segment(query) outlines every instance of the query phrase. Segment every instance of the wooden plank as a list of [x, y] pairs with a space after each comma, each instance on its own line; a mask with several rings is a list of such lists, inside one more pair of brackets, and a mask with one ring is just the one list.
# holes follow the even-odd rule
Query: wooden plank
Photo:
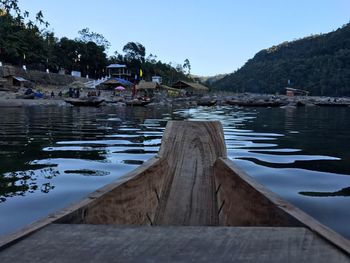
[[350, 241], [319, 222], [293, 205], [282, 199], [277, 195], [264, 187], [240, 169], [229, 159], [219, 158], [215, 164], [215, 179], [217, 190], [217, 199], [220, 206], [222, 205], [219, 218], [220, 225], [235, 226], [251, 225], [289, 226], [303, 226], [310, 229], [328, 241], [335, 246], [341, 249], [350, 256]]
[[[100, 216], [93, 217], [97, 213], [95, 204], [103, 201], [104, 197], [115, 190], [120, 186], [124, 185], [128, 186], [129, 184], [133, 185], [138, 182], [132, 181], [129, 183], [130, 180], [137, 180], [137, 178], [142, 178], [141, 180], [146, 179], [142, 176], [156, 168], [161, 166], [161, 161], [157, 158], [152, 158], [143, 165], [130, 172], [121, 178], [110, 184], [97, 190], [80, 201], [68, 207], [50, 215], [27, 226], [14, 233], [1, 238], [0, 239], [0, 250], [37, 231], [46, 226], [54, 222], [61, 223], [86, 223], [88, 218], [89, 222], [98, 222], [103, 223]], [[118, 219], [125, 222], [125, 218], [132, 218], [133, 222], [137, 224], [146, 223], [144, 224], [149, 224], [150, 222], [147, 217], [147, 213], [151, 214], [149, 206], [143, 207], [144, 203], [139, 206], [141, 210], [137, 211], [133, 210], [134, 209], [121, 211], [117, 210], [106, 212], [115, 213], [118, 211], [121, 215], [124, 211], [124, 215], [119, 216]], [[156, 181], [160, 178], [153, 178], [148, 179], [149, 184], [147, 184], [148, 189], [148, 200], [152, 199], [152, 195], [157, 199], [152, 182]], [[136, 200], [142, 200], [143, 196], [135, 195], [139, 198]], [[115, 218], [112, 216], [108, 216], [107, 214], [106, 218]], [[105, 212], [107, 208], [100, 207]], [[87, 212], [92, 208], [91, 213]], [[155, 207], [152, 211], [155, 213]], [[137, 191], [132, 187], [133, 191]], [[139, 214], [143, 215], [138, 217]], [[123, 187], [126, 189], [129, 187]]]
[[75, 223], [98, 224], [121, 224], [152, 225], [159, 200], [159, 194], [162, 190], [163, 177], [166, 172], [166, 164], [158, 158], [156, 162], [144, 169], [128, 176], [128, 180], [121, 184], [115, 185], [109, 185], [93, 195], [94, 201], [71, 212], [72, 213], [56, 221], [58, 223]]
[[[214, 172], [218, 205], [220, 209], [219, 218], [219, 224], [226, 226], [277, 226], [281, 227], [286, 226], [304, 226], [300, 222], [290, 215], [279, 208], [279, 207], [276, 203], [272, 201], [266, 196], [267, 190], [260, 185], [258, 186], [255, 182], [252, 184], [253, 180], [247, 176], [243, 177], [245, 174], [241, 171], [232, 162], [227, 159], [220, 159], [216, 160]], [[275, 202], [278, 198], [279, 204], [283, 202], [280, 198], [276, 197]], [[282, 203], [286, 206], [290, 204]], [[260, 192], [256, 190], [260, 188]]]
[[232, 227], [123, 227], [100, 225], [60, 225], [52, 224], [24, 240], [0, 253], [0, 263], [27, 262], [45, 263], [50, 262], [166, 262], [260, 262], [264, 263], [287, 262], [310, 263], [349, 262], [349, 257], [337, 250], [305, 228]]
[[161, 148], [159, 152], [159, 157], [167, 162], [168, 168], [160, 203], [155, 220], [155, 224], [160, 225], [216, 225], [218, 221], [213, 174], [213, 167], [215, 160], [219, 157], [226, 156], [226, 149], [224, 141], [223, 132], [220, 122], [209, 122], [197, 121], [193, 122], [183, 121], [173, 121], [168, 123], [166, 130], [163, 136]]

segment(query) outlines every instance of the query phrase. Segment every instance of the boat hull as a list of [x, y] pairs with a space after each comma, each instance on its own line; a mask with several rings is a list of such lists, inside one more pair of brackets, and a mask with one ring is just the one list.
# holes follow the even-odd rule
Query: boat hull
[[[99, 225], [102, 232], [106, 225], [123, 225], [168, 227], [206, 227], [211, 226], [232, 228], [267, 227], [271, 229], [269, 236], [280, 235], [276, 229], [283, 227], [292, 229], [299, 228], [303, 231], [310, 231], [315, 238], [321, 238], [332, 247], [336, 247], [341, 255], [350, 255], [350, 242], [265, 188], [237, 167], [232, 161], [227, 158], [227, 154], [222, 126], [218, 121], [207, 122], [203, 121], [170, 121], [167, 125], [158, 155], [128, 174], [114, 182], [96, 191], [81, 201], [44, 219], [39, 221], [16, 233], [0, 240], [0, 250], [12, 245], [17, 241], [53, 224], [74, 225]], [[261, 242], [267, 241], [266, 237], [262, 237]]]
[[105, 100], [89, 99], [66, 99], [65, 102], [74, 106], [92, 107], [97, 107], [101, 105], [104, 101]]

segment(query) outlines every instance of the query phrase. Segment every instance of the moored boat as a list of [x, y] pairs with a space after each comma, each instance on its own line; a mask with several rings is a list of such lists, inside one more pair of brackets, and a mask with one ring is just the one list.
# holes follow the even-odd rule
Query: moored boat
[[226, 103], [230, 105], [233, 105], [247, 107], [279, 107], [283, 105], [283, 102], [277, 101], [249, 101], [231, 100], [227, 100]]
[[29, 94], [19, 95], [15, 98], [20, 99], [34, 99], [35, 98], [35, 94], [33, 93]]
[[217, 100], [203, 100], [201, 101], [197, 101], [197, 105], [200, 106], [209, 106], [207, 107], [214, 106], [217, 102]]
[[88, 98], [84, 98], [74, 99], [75, 98], [70, 99], [66, 99], [65, 102], [70, 104], [74, 106], [90, 106], [94, 107], [101, 106], [99, 105], [105, 101], [102, 99], [97, 98], [93, 97], [86, 97]]
[[223, 132], [220, 122], [190, 121], [170, 121], [167, 125], [158, 155], [118, 180], [96, 191], [83, 200], [36, 223], [17, 233], [0, 240], [0, 262], [14, 262], [20, 258], [29, 258], [34, 262], [38, 260], [75, 261], [84, 259], [105, 262], [111, 259], [119, 261], [136, 261], [141, 258], [146, 261], [201, 261], [204, 257], [207, 262], [240, 261], [243, 257], [245, 262], [280, 262], [287, 258], [291, 262], [339, 262], [349, 262], [350, 248], [349, 241], [260, 185], [228, 159]]
[[125, 105], [132, 106], [144, 106], [151, 103], [152, 102], [151, 99], [147, 98], [148, 99], [142, 98], [134, 98], [136, 99], [132, 99], [125, 102], [127, 104]]
[[344, 102], [345, 103], [339, 102], [319, 102], [314, 104], [318, 106], [329, 107], [350, 107], [350, 103]]

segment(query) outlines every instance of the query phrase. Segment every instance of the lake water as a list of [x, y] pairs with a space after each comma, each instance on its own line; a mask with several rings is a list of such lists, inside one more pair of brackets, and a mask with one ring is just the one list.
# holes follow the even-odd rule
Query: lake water
[[227, 106], [207, 108], [203, 107], [184, 109], [163, 109], [119, 107], [87, 108], [65, 107], [45, 107], [37, 106], [22, 108], [2, 108], [0, 118], [0, 236], [14, 231], [34, 221], [60, 209], [82, 198], [91, 192], [120, 177], [156, 154], [159, 148], [163, 131], [167, 121], [171, 119], [197, 119], [220, 120], [223, 124], [229, 157], [246, 172], [270, 189], [346, 237], [350, 239], [350, 135], [350, 108], [335, 108], [305, 107], [296, 109], [264, 108], [238, 108]]

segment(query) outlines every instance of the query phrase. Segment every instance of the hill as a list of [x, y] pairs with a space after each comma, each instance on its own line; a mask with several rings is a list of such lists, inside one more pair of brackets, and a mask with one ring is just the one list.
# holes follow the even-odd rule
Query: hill
[[210, 85], [214, 83], [228, 75], [229, 74], [217, 74], [219, 75], [209, 76], [203, 76], [191, 75], [192, 78], [199, 81], [199, 82], [203, 83], [207, 85]]
[[284, 93], [289, 79], [291, 87], [310, 91], [312, 95], [343, 96], [350, 96], [350, 22], [335, 31], [326, 34], [314, 35], [294, 41], [282, 43], [279, 45], [260, 51], [241, 68], [235, 72], [215, 82], [211, 86], [215, 89], [242, 92], [267, 93]]

